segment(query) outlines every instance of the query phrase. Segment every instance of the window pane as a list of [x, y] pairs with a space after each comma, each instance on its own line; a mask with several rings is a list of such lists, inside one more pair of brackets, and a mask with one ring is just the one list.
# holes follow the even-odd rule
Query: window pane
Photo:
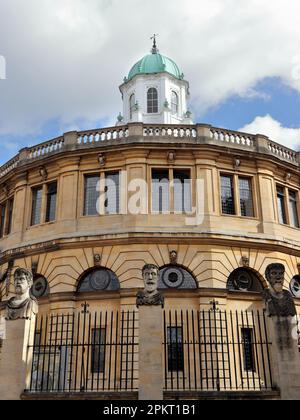
[[224, 175], [222, 176], [221, 177], [221, 191], [222, 209], [222, 213], [225, 214], [234, 215], [235, 213], [234, 197], [233, 182], [233, 177]]
[[191, 186], [190, 171], [174, 171], [174, 212], [184, 213], [191, 212]]
[[247, 178], [239, 178], [239, 187], [240, 201], [241, 215], [247, 217], [254, 217], [253, 199], [252, 196], [251, 179]]
[[150, 113], [158, 113], [158, 94], [157, 89], [153, 88], [150, 88], [147, 93], [147, 112]]
[[89, 216], [93, 216], [98, 214], [97, 209], [97, 201], [99, 197], [99, 192], [97, 191], [97, 187], [99, 180], [100, 182], [100, 177], [98, 176], [92, 175], [94, 176], [86, 176], [85, 179], [85, 194], [84, 211], [84, 215]]
[[41, 221], [41, 213], [42, 195], [42, 191], [43, 191], [42, 187], [37, 187], [39, 188], [33, 188], [32, 191], [32, 207], [31, 226], [36, 225], [40, 223]]
[[94, 373], [104, 373], [105, 369], [105, 351], [106, 333], [106, 329], [104, 328], [99, 328], [97, 329], [93, 329], [92, 332], [92, 341], [91, 364], [91, 372]]
[[291, 191], [289, 191], [289, 203], [290, 219], [291, 225], [298, 228], [299, 226], [299, 222], [297, 206], [297, 197], [295, 192]]
[[244, 356], [244, 370], [246, 371], [255, 372], [255, 362], [253, 344], [253, 333], [252, 329], [248, 328], [243, 328], [242, 331], [243, 354]]
[[106, 176], [106, 191], [105, 210], [107, 214], [119, 214], [120, 212], [120, 175], [119, 171], [114, 173], [107, 173]]
[[48, 185], [47, 198], [46, 218], [46, 222], [50, 222], [55, 220], [56, 218], [56, 212], [57, 192], [57, 184], [56, 182]]
[[277, 187], [277, 199], [278, 207], [279, 223], [283, 224], [287, 224], [287, 221], [285, 209], [285, 198], [284, 189], [280, 187]]
[[5, 220], [6, 206], [5, 204], [4, 204], [0, 206], [0, 238], [3, 237], [4, 233]]
[[169, 170], [152, 170], [152, 209], [154, 212], [165, 213], [169, 212]]
[[182, 327], [168, 327], [167, 330], [168, 357], [168, 371], [173, 372], [179, 372], [184, 371], [184, 361], [183, 338], [183, 331]]
[[172, 114], [177, 115], [178, 113], [178, 97], [177, 93], [173, 91], [172, 94], [171, 102], [171, 106]]
[[9, 234], [11, 233], [12, 225], [13, 210], [14, 200], [12, 199], [11, 198], [8, 202], [8, 217], [7, 230], [7, 234]]

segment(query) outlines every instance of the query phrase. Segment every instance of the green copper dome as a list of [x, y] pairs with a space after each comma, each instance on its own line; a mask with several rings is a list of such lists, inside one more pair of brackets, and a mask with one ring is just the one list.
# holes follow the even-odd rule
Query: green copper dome
[[170, 74], [179, 79], [183, 79], [184, 75], [180, 71], [176, 63], [168, 57], [164, 56], [157, 52], [153, 52], [153, 53], [145, 56], [133, 66], [129, 73], [128, 77], [125, 81], [129, 81], [137, 75], [146, 74], [151, 74], [162, 73], [166, 72]]

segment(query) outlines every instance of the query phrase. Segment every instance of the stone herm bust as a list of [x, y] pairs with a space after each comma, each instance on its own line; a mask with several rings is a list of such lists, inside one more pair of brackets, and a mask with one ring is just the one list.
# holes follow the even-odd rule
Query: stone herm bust
[[33, 284], [33, 277], [32, 272], [26, 269], [18, 268], [14, 274], [14, 284], [16, 296], [12, 298], [7, 302], [6, 307], [6, 320], [31, 319], [33, 315], [37, 314], [38, 308], [37, 300], [30, 294], [30, 290]]
[[157, 289], [158, 285], [159, 272], [159, 268], [155, 265], [151, 264], [146, 264], [143, 269], [142, 272], [145, 287], [143, 291], [138, 292], [137, 297], [137, 307], [146, 305], [149, 306], [160, 306], [164, 307], [164, 298], [161, 294]]
[[270, 289], [264, 292], [264, 296], [266, 303], [267, 314], [271, 317], [275, 316], [282, 317], [293, 317], [297, 314], [294, 301], [292, 296], [289, 291], [283, 289], [285, 272], [285, 268], [283, 264], [270, 264], [266, 270], [266, 277], [270, 285]]

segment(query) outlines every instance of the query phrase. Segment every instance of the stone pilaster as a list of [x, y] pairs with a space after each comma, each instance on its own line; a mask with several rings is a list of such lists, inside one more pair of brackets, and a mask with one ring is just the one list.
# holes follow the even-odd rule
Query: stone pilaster
[[5, 337], [2, 343], [0, 366], [0, 400], [19, 400], [22, 393], [29, 385], [32, 360], [32, 346], [34, 342], [35, 320], [35, 316], [32, 316], [31, 320], [24, 319], [20, 319], [13, 321], [6, 321], [5, 332]]
[[163, 333], [162, 306], [141, 306], [139, 309], [139, 400], [163, 400], [163, 352], [162, 348], [163, 338]]
[[298, 348], [298, 339], [296, 318], [288, 317], [273, 317], [268, 320], [269, 339], [272, 344], [271, 349], [273, 350], [271, 355], [272, 359], [271, 363], [272, 367], [274, 385], [281, 390], [281, 400], [300, 400], [300, 354]]

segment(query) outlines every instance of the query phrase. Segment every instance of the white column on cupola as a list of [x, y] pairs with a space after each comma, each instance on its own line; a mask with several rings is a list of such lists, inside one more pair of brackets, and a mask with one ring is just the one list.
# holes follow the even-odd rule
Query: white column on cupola
[[[156, 40], [156, 34], [150, 39], [153, 39], [153, 45], [150, 54], [145, 56], [133, 66], [120, 88], [122, 94], [123, 106], [123, 113], [118, 116], [117, 125], [125, 124], [133, 122], [142, 122], [146, 124], [193, 124], [191, 117], [187, 107], [187, 103], [189, 96], [189, 83], [185, 80], [176, 63], [169, 58], [159, 53]], [[176, 99], [172, 108], [172, 97]]]

